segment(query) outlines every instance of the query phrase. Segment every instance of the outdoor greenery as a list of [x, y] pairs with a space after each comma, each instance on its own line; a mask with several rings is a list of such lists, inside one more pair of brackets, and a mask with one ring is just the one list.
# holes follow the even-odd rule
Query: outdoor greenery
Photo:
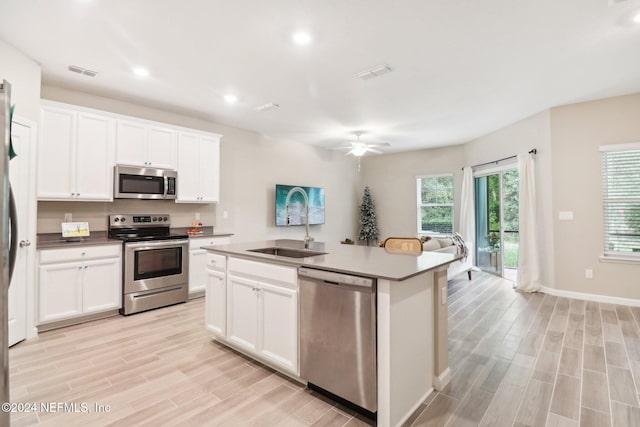
[[447, 176], [436, 176], [419, 178], [420, 197], [419, 204], [421, 223], [421, 227], [420, 232], [428, 232], [442, 234], [451, 234], [453, 231], [453, 208], [454, 198], [453, 187], [454, 183], [452, 174]]
[[[488, 227], [488, 235], [478, 237], [480, 247], [502, 251], [504, 267], [509, 268], [517, 268], [518, 260], [519, 234], [519, 180], [517, 168], [502, 173], [502, 196], [500, 190], [500, 174], [489, 175], [485, 178], [478, 178], [481, 190], [486, 190], [486, 203]], [[500, 244], [501, 204], [502, 202], [502, 226], [504, 231], [502, 248]]]

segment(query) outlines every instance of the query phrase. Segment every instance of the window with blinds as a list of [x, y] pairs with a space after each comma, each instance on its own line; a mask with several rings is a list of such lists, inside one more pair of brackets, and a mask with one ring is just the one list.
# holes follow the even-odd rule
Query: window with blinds
[[600, 147], [602, 156], [604, 227], [604, 256], [640, 257], [640, 143], [629, 144], [611, 145]]

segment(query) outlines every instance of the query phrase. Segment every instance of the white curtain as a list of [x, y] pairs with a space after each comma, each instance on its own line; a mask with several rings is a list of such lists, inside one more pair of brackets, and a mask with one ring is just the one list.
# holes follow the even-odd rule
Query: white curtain
[[475, 219], [474, 184], [473, 171], [471, 167], [465, 167], [463, 170], [463, 175], [461, 197], [461, 207], [460, 214], [459, 233], [465, 241], [470, 242], [475, 241]]
[[526, 153], [518, 155], [519, 187], [519, 255], [518, 264], [517, 283], [516, 290], [524, 292], [535, 292], [541, 289], [540, 276], [539, 257], [538, 252], [536, 222], [536, 204], [535, 171], [534, 160], [531, 154]]

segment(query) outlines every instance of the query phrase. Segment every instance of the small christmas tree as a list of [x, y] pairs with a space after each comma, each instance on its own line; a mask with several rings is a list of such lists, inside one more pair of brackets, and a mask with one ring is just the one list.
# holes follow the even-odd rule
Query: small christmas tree
[[371, 196], [369, 186], [365, 187], [361, 205], [360, 206], [360, 214], [361, 216], [360, 220], [361, 226], [359, 233], [359, 240], [365, 240], [368, 246], [371, 241], [375, 242], [378, 237], [378, 229], [376, 223], [376, 219], [374, 202]]

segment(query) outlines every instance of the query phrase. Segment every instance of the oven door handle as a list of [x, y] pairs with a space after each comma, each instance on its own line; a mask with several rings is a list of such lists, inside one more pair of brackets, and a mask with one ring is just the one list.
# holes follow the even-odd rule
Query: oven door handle
[[138, 249], [153, 248], [164, 247], [168, 248], [177, 246], [188, 245], [188, 240], [170, 240], [168, 241], [148, 242], [130, 243], [126, 243], [125, 246], [132, 249]]

